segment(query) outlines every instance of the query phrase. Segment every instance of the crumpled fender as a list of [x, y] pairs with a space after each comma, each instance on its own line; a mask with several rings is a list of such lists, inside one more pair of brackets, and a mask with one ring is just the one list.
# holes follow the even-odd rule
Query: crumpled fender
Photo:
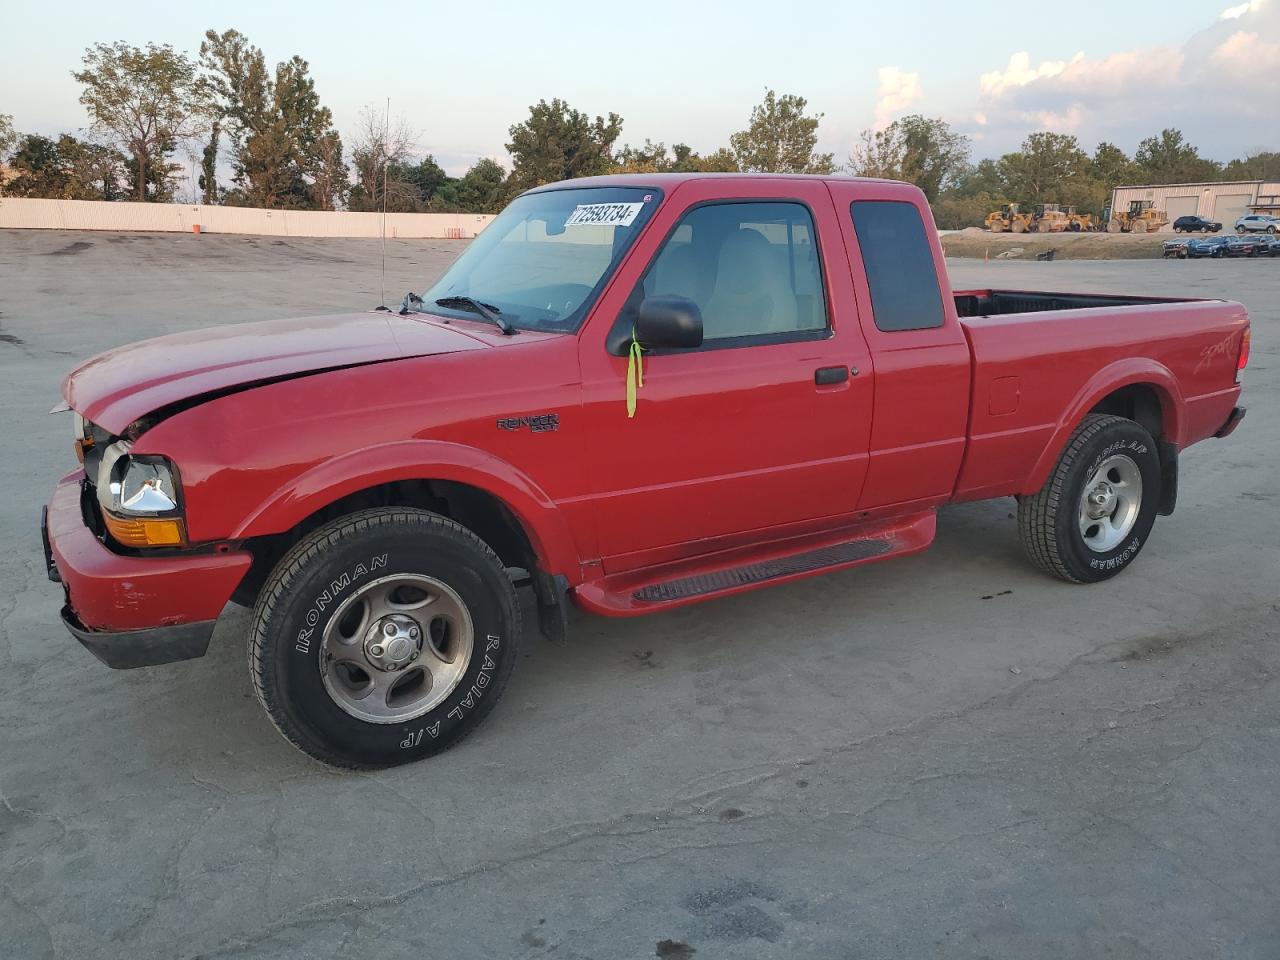
[[325, 506], [348, 495], [381, 484], [404, 480], [443, 480], [467, 484], [490, 493], [509, 507], [522, 525], [544, 570], [575, 575], [580, 561], [566, 518], [555, 503], [527, 476], [511, 464], [484, 451], [458, 443], [435, 440], [408, 440], [375, 445], [343, 454], [315, 466], [276, 491], [262, 506], [243, 521], [229, 539], [241, 539], [284, 532]]

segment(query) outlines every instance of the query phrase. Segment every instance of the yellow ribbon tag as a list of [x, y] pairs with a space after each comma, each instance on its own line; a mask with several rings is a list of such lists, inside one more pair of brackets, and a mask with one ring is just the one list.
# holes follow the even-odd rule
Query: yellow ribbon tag
[[642, 347], [636, 339], [634, 329], [628, 356], [626, 390], [627, 412], [628, 418], [634, 418], [637, 402], [637, 390], [643, 387], [643, 368]]

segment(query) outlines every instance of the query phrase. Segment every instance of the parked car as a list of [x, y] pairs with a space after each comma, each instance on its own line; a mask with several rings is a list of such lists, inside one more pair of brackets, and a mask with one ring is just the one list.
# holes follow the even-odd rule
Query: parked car
[[1280, 217], [1264, 214], [1251, 214], [1238, 218], [1235, 224], [1236, 233], [1264, 232], [1274, 234], [1280, 232]]
[[1165, 240], [1162, 245], [1162, 258], [1187, 258], [1188, 254], [1189, 240], [1180, 238], [1180, 239]]
[[[381, 767], [438, 753], [470, 733], [497, 702], [517, 661], [522, 632], [517, 583], [529, 583], [541, 632], [563, 637], [569, 601], [599, 615], [635, 616], [922, 551], [934, 540], [937, 508], [946, 503], [1016, 496], [1019, 536], [1033, 565], [1072, 584], [1104, 581], [1127, 569], [1145, 548], [1157, 517], [1174, 511], [1181, 451], [1236, 430], [1251, 325], [1244, 306], [1230, 300], [952, 288], [925, 194], [911, 184], [843, 178], [636, 173], [540, 186], [515, 198], [423, 296], [407, 296], [400, 310], [222, 326], [120, 347], [80, 365], [63, 382], [79, 464], [58, 481], [42, 521], [46, 571], [65, 590], [64, 625], [109, 667], [135, 667], [203, 656], [227, 600], [252, 607], [249, 663], [260, 704], [287, 740], [320, 761], [347, 767]], [[924, 588], [906, 572], [897, 588], [903, 597]]]
[[1267, 252], [1269, 241], [1268, 236], [1241, 235], [1226, 237], [1225, 254], [1232, 257], [1253, 257]]
[[1187, 241], [1186, 254], [1188, 258], [1205, 258], [1209, 257], [1218, 258], [1225, 256], [1229, 238], [1224, 236], [1214, 237], [1195, 237]]
[[1211, 221], [1196, 215], [1178, 217], [1174, 222], [1173, 227], [1174, 232], [1182, 232], [1215, 233], [1221, 230], [1223, 226], [1221, 222]]
[[1280, 257], [1280, 236], [1272, 236], [1266, 237], [1266, 248], [1258, 253], [1260, 255], [1265, 255], [1273, 257]]

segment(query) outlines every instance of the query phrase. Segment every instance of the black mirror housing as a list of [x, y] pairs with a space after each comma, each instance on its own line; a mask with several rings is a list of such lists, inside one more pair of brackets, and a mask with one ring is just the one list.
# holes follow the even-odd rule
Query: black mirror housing
[[700, 347], [703, 342], [703, 322], [700, 309], [696, 303], [688, 298], [671, 295], [647, 297], [641, 304], [635, 324], [635, 337], [644, 349], [690, 349]]

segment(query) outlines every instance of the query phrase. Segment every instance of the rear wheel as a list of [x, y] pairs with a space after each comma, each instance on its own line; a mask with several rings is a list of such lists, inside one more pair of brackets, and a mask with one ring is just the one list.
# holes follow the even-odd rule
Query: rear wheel
[[313, 757], [331, 765], [358, 768], [384, 767], [425, 757], [449, 748], [475, 729], [496, 703], [510, 675], [520, 637], [520, 618], [513, 585], [499, 559], [479, 538], [453, 521], [421, 509], [385, 508], [356, 513], [323, 526], [299, 542], [279, 563], [265, 584], [254, 610], [249, 664], [259, 700], [282, 736]]
[[1089, 583], [1109, 579], [1129, 565], [1144, 545], [1154, 523], [1160, 492], [1160, 466], [1153, 439], [1141, 425], [1124, 418], [1108, 415], [1088, 415], [1072, 435], [1045, 485], [1036, 494], [1020, 499], [1018, 515], [1020, 537], [1029, 559], [1046, 572], [1073, 583]]

